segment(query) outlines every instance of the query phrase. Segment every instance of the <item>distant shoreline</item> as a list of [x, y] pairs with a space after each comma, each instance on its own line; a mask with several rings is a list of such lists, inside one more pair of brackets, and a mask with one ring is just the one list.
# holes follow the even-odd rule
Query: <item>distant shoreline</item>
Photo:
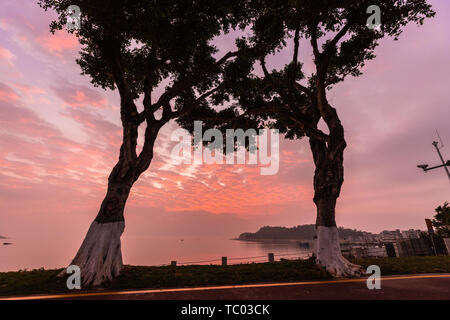
[[[235, 240], [248, 241], [289, 241], [312, 242], [316, 235], [316, 228], [315, 224], [308, 224], [306, 225], [300, 225], [293, 227], [269, 226], [264, 226], [255, 232], [245, 232], [239, 235]], [[340, 240], [363, 240], [368, 237], [372, 237], [373, 234], [363, 231], [339, 227], [338, 230]]]

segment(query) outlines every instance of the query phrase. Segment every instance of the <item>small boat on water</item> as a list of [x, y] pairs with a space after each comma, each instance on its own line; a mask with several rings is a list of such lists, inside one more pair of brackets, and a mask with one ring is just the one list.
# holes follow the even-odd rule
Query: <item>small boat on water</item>
[[14, 243], [4, 242], [3, 245], [11, 245]]

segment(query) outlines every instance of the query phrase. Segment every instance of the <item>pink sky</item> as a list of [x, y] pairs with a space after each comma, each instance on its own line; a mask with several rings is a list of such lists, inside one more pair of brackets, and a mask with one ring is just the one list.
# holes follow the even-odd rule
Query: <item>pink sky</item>
[[[0, 235], [17, 239], [38, 237], [65, 243], [73, 254], [96, 214], [104, 194], [108, 175], [117, 158], [121, 136], [118, 92], [106, 91], [93, 87], [75, 63], [78, 47], [76, 39], [62, 32], [52, 36], [47, 28], [53, 14], [44, 12], [31, 0], [3, 0], [0, 15]], [[330, 101], [338, 110], [346, 131], [348, 146], [345, 156], [345, 181], [337, 212], [338, 225], [375, 232], [387, 229], [424, 228], [424, 218], [432, 217], [434, 208], [449, 199], [449, 182], [442, 169], [425, 174], [415, 167], [420, 163], [438, 164], [437, 154], [431, 145], [437, 128], [447, 145], [442, 151], [450, 159], [450, 96], [448, 87], [450, 82], [450, 43], [448, 35], [450, 28], [450, 3], [446, 0], [433, 0], [437, 16], [422, 27], [408, 26], [398, 42], [386, 38], [376, 50], [377, 58], [364, 66], [364, 75], [358, 78], [350, 78], [329, 92]], [[244, 231], [253, 231], [264, 225], [281, 225], [290, 226], [315, 222], [315, 210], [312, 200], [313, 164], [307, 141], [282, 141], [280, 151], [280, 170], [276, 176], [261, 176], [256, 166], [203, 165], [174, 167], [170, 165], [170, 151], [174, 143], [168, 140], [176, 125], [171, 123], [162, 130], [156, 145], [156, 156], [149, 169], [136, 184], [126, 209], [126, 229], [123, 239], [126, 248], [128, 237], [140, 234], [166, 234], [194, 233], [236, 235]], [[281, 54], [270, 61], [274, 66], [283, 64], [285, 55]], [[227, 39], [218, 39], [221, 49], [232, 45]], [[307, 49], [301, 53], [310, 60], [310, 55]]]

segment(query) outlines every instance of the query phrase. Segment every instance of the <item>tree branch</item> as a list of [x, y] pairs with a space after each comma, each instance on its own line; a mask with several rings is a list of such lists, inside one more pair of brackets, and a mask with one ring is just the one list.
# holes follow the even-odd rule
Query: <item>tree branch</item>
[[308, 27], [310, 34], [311, 39], [310, 40], [311, 45], [313, 49], [313, 53], [316, 60], [319, 61], [321, 57], [321, 54], [318, 47], [317, 38], [317, 30], [318, 24], [316, 23], [314, 24], [309, 24]]
[[141, 113], [137, 115], [137, 122], [142, 123], [146, 118], [149, 113], [153, 113], [161, 107], [165, 108], [166, 117], [170, 120], [178, 115], [170, 110], [170, 101], [184, 90], [195, 85], [199, 80], [203, 78], [209, 73], [219, 67], [229, 59], [237, 56], [238, 52], [229, 52], [216, 62], [212, 68], [210, 68], [205, 72], [176, 83], [173, 86], [169, 88], [163, 93], [155, 104], [151, 105], [151, 108], [145, 109]]
[[298, 60], [299, 42], [300, 30], [298, 26], [295, 31], [294, 40], [294, 51], [292, 63], [293, 63], [292, 80], [292, 82], [295, 82], [296, 77], [297, 73]]
[[192, 104], [187, 107], [183, 108], [183, 110], [178, 110], [174, 112], [173, 113], [173, 117], [178, 117], [186, 114], [191, 111], [203, 100], [207, 98], [211, 95], [216, 92], [222, 88], [224, 84], [222, 82], [222, 84], [206, 92], [196, 99]]
[[324, 142], [328, 142], [329, 140], [329, 136], [319, 129], [311, 127], [311, 126], [307, 124], [299, 118], [296, 118], [292, 116], [289, 116], [289, 120], [290, 119], [299, 125], [303, 132], [309, 137], [313, 137]]
[[120, 47], [115, 40], [107, 38], [102, 41], [100, 45], [103, 54], [106, 58], [106, 60], [110, 68], [116, 85], [119, 91], [120, 97], [128, 103], [133, 100], [131, 91], [124, 74], [120, 53]]
[[154, 51], [155, 50], [151, 49], [148, 57], [147, 58], [147, 74], [144, 80], [144, 86], [143, 90], [144, 92], [144, 96], [143, 103], [144, 109], [150, 109], [151, 107], [152, 82], [151, 82], [153, 71], [154, 73], [154, 60], [156, 59], [154, 55]]
[[126, 80], [123, 70], [120, 52], [120, 45], [112, 38], [107, 38], [98, 42], [100, 48], [104, 57], [105, 57], [113, 76], [114, 81], [119, 91], [121, 99], [121, 104], [120, 108], [123, 131], [122, 143], [120, 155], [126, 162], [131, 163], [135, 161], [137, 157], [136, 151], [138, 132], [137, 127], [133, 120], [138, 113], [136, 106], [133, 99], [132, 93]]
[[336, 46], [338, 42], [342, 39], [350, 28], [352, 24], [351, 22], [347, 22], [347, 24], [343, 27], [341, 29], [335, 36], [331, 41], [326, 44], [326, 47], [323, 53], [324, 58], [327, 60], [330, 58], [330, 55], [332, 51]]
[[300, 91], [306, 94], [311, 99], [313, 95], [312, 94], [311, 90], [308, 88], [304, 86], [297, 82], [294, 82], [294, 86]]

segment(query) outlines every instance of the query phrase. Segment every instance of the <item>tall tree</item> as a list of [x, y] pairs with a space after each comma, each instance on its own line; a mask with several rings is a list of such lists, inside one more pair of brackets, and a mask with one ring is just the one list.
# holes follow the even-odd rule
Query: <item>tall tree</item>
[[445, 238], [450, 237], [450, 207], [448, 202], [445, 202], [442, 206], [438, 206], [435, 210], [436, 214], [433, 219], [432, 222], [434, 227], [436, 228], [437, 232], [440, 236]]
[[[96, 0], [39, 0], [39, 5], [46, 10], [51, 9], [57, 12], [59, 18], [51, 23], [51, 31], [62, 29], [66, 25], [69, 5], [76, 5], [82, 10], [80, 29], [73, 30], [82, 46], [78, 62], [84, 75], [88, 75], [95, 86], [113, 90], [117, 88], [120, 96], [120, 112], [123, 131], [123, 138], [118, 161], [109, 176], [107, 192], [96, 217], [92, 223], [82, 244], [71, 264], [78, 265], [81, 270], [83, 286], [98, 285], [117, 276], [123, 267], [120, 237], [124, 230], [124, 208], [132, 187], [142, 173], [147, 170], [152, 160], [154, 143], [160, 129], [171, 120], [189, 112], [206, 103], [206, 99], [221, 86], [223, 69], [227, 62], [236, 56], [237, 52], [229, 52], [216, 59], [217, 49], [210, 40], [237, 25], [238, 10], [245, 12], [244, 1], [239, 1], [240, 6], [236, 6], [234, 1], [201, 0], [194, 1], [180, 0], [124, 0], [118, 1]], [[142, 151], [137, 153], [138, 128], [142, 125], [146, 126]], [[156, 98], [154, 89], [168, 82], [163, 93]], [[138, 106], [137, 99], [143, 97], [143, 106]]]
[[[342, 124], [337, 111], [328, 101], [327, 92], [336, 84], [343, 81], [348, 76], [359, 76], [366, 61], [375, 58], [374, 51], [380, 39], [389, 36], [396, 38], [402, 33], [402, 29], [409, 21], [421, 25], [425, 19], [434, 16], [434, 12], [426, 0], [269, 0], [251, 0], [252, 35], [242, 38], [239, 43], [242, 54], [225, 69], [229, 85], [215, 94], [217, 105], [234, 98], [237, 102], [213, 116], [214, 111], [210, 109], [209, 125], [223, 126], [223, 114], [232, 110], [238, 115], [224, 125], [240, 121], [250, 120], [264, 126], [279, 129], [289, 139], [307, 137], [315, 165], [314, 182], [314, 202], [317, 208], [316, 231], [316, 258], [318, 263], [337, 276], [353, 276], [360, 273], [360, 268], [346, 260], [341, 254], [335, 218], [335, 209], [344, 179], [344, 151], [347, 145]], [[269, 70], [266, 63], [267, 57], [284, 53], [290, 43], [292, 59], [281, 70]], [[302, 42], [309, 47], [313, 54], [314, 71], [308, 75], [302, 71], [303, 63], [298, 59]], [[377, 27], [368, 26], [368, 22], [374, 23], [368, 10], [371, 5], [377, 5], [381, 14], [381, 25]], [[319, 123], [322, 119], [327, 131], [320, 130]], [[197, 116], [208, 114], [199, 110]]]

